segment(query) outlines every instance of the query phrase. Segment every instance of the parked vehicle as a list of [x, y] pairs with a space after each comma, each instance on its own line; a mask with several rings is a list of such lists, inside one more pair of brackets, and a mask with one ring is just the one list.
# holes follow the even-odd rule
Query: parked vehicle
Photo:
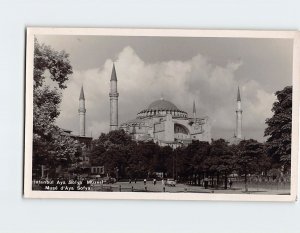
[[103, 179], [103, 183], [106, 184], [112, 184], [116, 182], [116, 179], [114, 178], [108, 177], [104, 177]]
[[165, 184], [167, 186], [171, 186], [175, 187], [176, 185], [176, 181], [173, 179], [167, 179], [167, 180]]

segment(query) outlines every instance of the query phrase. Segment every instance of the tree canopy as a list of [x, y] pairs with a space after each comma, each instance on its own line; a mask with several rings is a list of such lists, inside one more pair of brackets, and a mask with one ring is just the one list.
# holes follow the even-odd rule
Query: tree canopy
[[248, 140], [242, 140], [239, 145], [230, 145], [223, 139], [213, 140], [211, 143], [198, 141], [194, 141], [185, 147], [179, 147], [175, 149], [168, 146], [162, 147], [152, 141], [146, 142], [136, 142], [122, 130], [112, 131], [107, 134], [101, 134], [100, 137], [93, 142], [94, 146], [90, 153], [91, 163], [97, 166], [104, 166], [107, 173], [112, 176], [116, 176], [116, 170], [118, 170], [118, 178], [145, 178], [154, 177], [159, 173], [163, 173], [165, 177], [173, 177], [182, 182], [188, 182], [192, 184], [200, 185], [201, 181], [206, 177], [210, 177], [212, 181], [217, 187], [223, 183], [226, 190], [228, 178], [232, 173], [237, 173], [245, 177], [245, 183], [247, 183], [247, 176], [250, 174], [266, 174], [266, 170], [270, 168], [270, 162], [265, 153], [265, 148], [264, 144], [252, 139]]
[[270, 118], [266, 119], [267, 128], [265, 130], [265, 136], [268, 136], [267, 143], [267, 147], [268, 153], [271, 157], [274, 163], [279, 167], [283, 165], [285, 168], [285, 170], [290, 167], [291, 161], [291, 143], [292, 121], [292, 86], [287, 86], [282, 90], [275, 93], [277, 97], [276, 101], [273, 105], [272, 112], [275, 114]]
[[[54, 160], [57, 162], [63, 160], [72, 160], [78, 151], [78, 145], [76, 141], [65, 134], [60, 128], [55, 125], [55, 121], [59, 115], [59, 106], [61, 102], [61, 90], [67, 87], [65, 83], [67, 81], [72, 73], [72, 68], [68, 59], [68, 55], [63, 51], [59, 52], [54, 50], [50, 47], [39, 43], [37, 39], [35, 39], [34, 46], [34, 74], [33, 78], [34, 82], [33, 87], [33, 168], [38, 169], [41, 164], [56, 165]], [[53, 85], [50, 85], [51, 81]]]
[[266, 155], [265, 150], [263, 143], [257, 142], [256, 140], [250, 139], [248, 140], [243, 140], [239, 143], [237, 152], [235, 160], [236, 164], [236, 169], [240, 174], [244, 176], [245, 186], [245, 190], [248, 191], [247, 182], [248, 184], [248, 175], [257, 174], [262, 174], [270, 165], [268, 158]]

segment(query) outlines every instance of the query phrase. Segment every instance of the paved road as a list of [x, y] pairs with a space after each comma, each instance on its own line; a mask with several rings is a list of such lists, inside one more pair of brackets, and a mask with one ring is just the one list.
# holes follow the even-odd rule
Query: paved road
[[[118, 182], [113, 184], [97, 185], [94, 187], [96, 191], [107, 191], [120, 192], [118, 191], [125, 192], [146, 192], [144, 191], [151, 192], [159, 192], [182, 193], [186, 192], [191, 193], [216, 193], [237, 194], [241, 194], [245, 193], [243, 187], [234, 187], [226, 190], [222, 189], [214, 190], [216, 189], [204, 189], [204, 187], [198, 186], [192, 186], [184, 184], [178, 184], [174, 187], [166, 186], [162, 185], [161, 181], [158, 181], [155, 186], [152, 181], [147, 181], [146, 186], [141, 180], [136, 183], [132, 182], [131, 183], [127, 182]], [[289, 194], [289, 190], [285, 189], [272, 190], [268, 189], [260, 188], [253, 188], [249, 187], [249, 193], [256, 194], [266, 194], [270, 195], [271, 194], [275, 195], [284, 194]]]

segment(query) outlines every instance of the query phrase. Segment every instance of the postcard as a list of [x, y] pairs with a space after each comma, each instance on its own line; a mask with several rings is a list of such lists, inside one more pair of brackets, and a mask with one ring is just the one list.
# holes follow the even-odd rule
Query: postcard
[[280, 201], [295, 201], [297, 197], [297, 171], [299, 143], [299, 121], [300, 33], [295, 31], [200, 30], [172, 29], [64, 28], [37, 28], [31, 27], [27, 29], [26, 52], [26, 82], [24, 168], [24, 197], [29, 198], [133, 199], [178, 200]]

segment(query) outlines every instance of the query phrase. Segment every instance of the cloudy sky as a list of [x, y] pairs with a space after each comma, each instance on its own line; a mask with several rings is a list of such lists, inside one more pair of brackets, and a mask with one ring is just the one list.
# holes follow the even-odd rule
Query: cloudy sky
[[74, 72], [67, 84], [68, 88], [63, 91], [63, 98], [61, 106], [61, 113], [56, 123], [61, 127], [72, 130], [74, 134], [78, 133], [79, 126], [78, 107], [78, 101], [81, 85], [84, 85], [87, 113], [87, 136], [97, 137], [101, 132], [109, 132], [109, 83], [113, 61], [115, 61], [116, 70], [118, 79], [119, 99], [119, 123], [135, 118], [137, 113], [162, 96], [173, 103], [179, 108], [187, 112], [191, 116], [193, 99], [195, 100], [197, 111], [197, 116], [209, 116], [212, 126], [212, 137], [216, 139], [221, 137], [226, 139], [233, 136], [235, 127], [235, 114], [237, 87], [240, 86], [243, 112], [243, 129], [242, 133], [245, 138], [252, 138], [262, 141], [266, 140], [263, 136], [266, 118], [272, 116], [271, 108], [275, 98], [274, 92], [292, 84], [292, 41], [288, 39], [205, 38], [127, 37], [95, 36], [44, 36], [37, 36], [39, 41], [51, 46], [57, 50], [65, 50], [70, 56], [70, 61]]

